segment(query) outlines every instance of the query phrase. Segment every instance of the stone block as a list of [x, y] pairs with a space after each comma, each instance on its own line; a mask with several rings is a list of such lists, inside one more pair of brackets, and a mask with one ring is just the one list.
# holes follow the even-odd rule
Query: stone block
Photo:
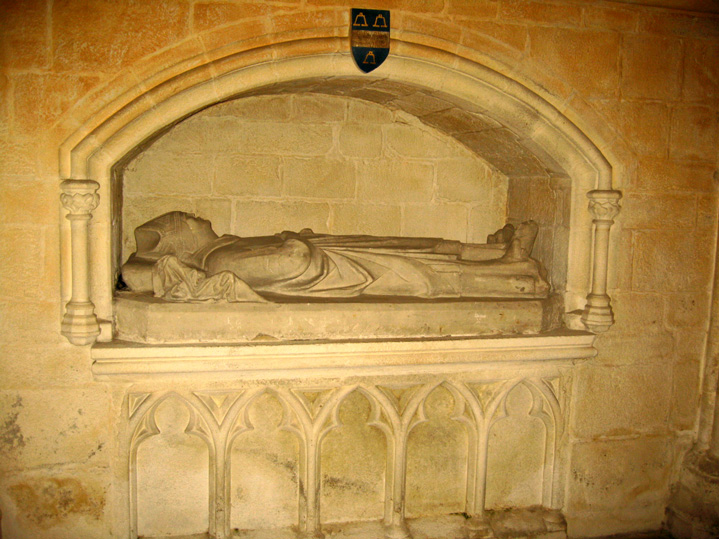
[[355, 170], [351, 163], [340, 159], [316, 158], [302, 159], [285, 157], [281, 169], [283, 185], [283, 193], [288, 196], [331, 199], [346, 198], [355, 198]]
[[706, 247], [712, 242], [704, 232], [688, 235], [680, 231], [636, 231], [635, 236], [635, 250], [633, 264], [633, 288], [642, 291], [656, 291], [681, 292], [706, 290], [710, 280], [710, 269], [713, 263], [712, 251]]
[[498, 4], [493, 0], [450, 0], [447, 10], [450, 15], [472, 18], [488, 18], [495, 19], [498, 11]]
[[403, 162], [387, 159], [380, 159], [358, 163], [357, 167], [358, 195], [359, 200], [394, 204], [401, 203], [429, 203], [433, 198], [434, 169], [433, 165], [427, 162], [407, 161]]
[[[151, 296], [141, 296], [122, 292], [117, 295], [115, 308], [117, 339], [142, 344], [249, 343], [265, 341], [301, 341], [364, 339], [440, 338], [448, 336], [509, 335], [528, 335], [556, 329], [558, 302], [552, 298], [515, 300], [499, 298], [493, 301], [393, 302], [336, 302], [330, 310], [324, 304], [295, 302], [275, 303], [186, 303], [164, 302]], [[222, 324], [216, 323], [219, 316]]]
[[508, 221], [507, 214], [505, 209], [506, 205], [500, 204], [501, 200], [496, 202], [493, 200], [478, 204], [474, 204], [470, 207], [469, 214], [468, 236], [467, 241], [471, 243], [486, 243], [488, 235], [494, 233], [505, 225]]
[[567, 503], [570, 536], [583, 536], [570, 528], [573, 519], [569, 515], [578, 512], [588, 511], [595, 512], [606, 511], [606, 528], [593, 530], [589, 535], [603, 535], [610, 529], [612, 534], [635, 530], [622, 528], [638, 521], [655, 519], [658, 527], [646, 529], [658, 529], [666, 502], [666, 494], [671, 478], [672, 452], [671, 441], [662, 437], [641, 437], [635, 439], [596, 441], [575, 444], [573, 448]]
[[584, 24], [589, 27], [605, 30], [614, 30], [622, 32], [630, 32], [635, 30], [638, 22], [639, 14], [634, 10], [609, 7], [605, 5], [595, 4], [588, 4], [584, 6]]
[[280, 196], [281, 192], [280, 164], [282, 159], [278, 156], [248, 156], [228, 154], [221, 154], [216, 157], [214, 161], [215, 174], [212, 192], [217, 195], [242, 196], [252, 195], [267, 196]]
[[76, 102], [101, 80], [96, 76], [91, 76], [64, 74], [45, 74], [27, 73], [14, 76], [14, 104], [13, 109], [15, 129], [31, 137], [45, 132], [48, 126], [53, 124]]
[[682, 89], [684, 98], [693, 101], [707, 101], [719, 97], [719, 43], [712, 40], [687, 39], [684, 62], [684, 84]]
[[425, 36], [429, 35], [433, 38], [455, 43], [460, 41], [462, 30], [458, 25], [441, 21], [436, 18], [430, 19], [422, 15], [418, 16], [408, 13], [400, 13], [392, 19], [392, 26], [396, 24], [406, 32], [410, 32], [420, 36]]
[[109, 464], [110, 441], [107, 427], [114, 419], [109, 416], [109, 396], [104, 388], [94, 387], [73, 387], [66, 389], [57, 388], [32, 390], [28, 389], [0, 391], [0, 403], [2, 431], [0, 449], [4, 463], [4, 471], [27, 469], [46, 466], [75, 463], [87, 466], [105, 466]]
[[502, 21], [473, 21], [471, 27], [473, 31], [465, 32], [462, 37], [462, 44], [477, 50], [482, 50], [480, 37], [487, 38], [503, 44], [512, 48], [518, 51], [524, 51], [528, 43], [528, 32], [527, 27], [523, 24], [513, 24]]
[[[198, 36], [202, 43], [205, 50], [212, 51], [227, 46], [236, 46], [238, 40], [238, 36], [246, 36], [246, 40], [242, 40], [249, 45], [254, 44], [264, 45], [270, 41], [267, 39], [268, 27], [274, 18], [270, 17], [259, 17], [247, 20], [239, 20], [230, 25], [222, 25], [217, 28], [203, 32]], [[241, 59], [248, 65], [257, 61], [270, 60], [272, 57], [272, 52], [265, 50], [252, 50]]]
[[294, 95], [292, 102], [292, 120], [301, 123], [322, 123], [341, 122], [345, 120], [347, 113], [347, 101], [341, 98], [323, 95]]
[[329, 209], [329, 204], [325, 203], [298, 202], [236, 201], [234, 205], [234, 228], [231, 233], [240, 236], [271, 235], [286, 230], [298, 232], [304, 228], [310, 228], [317, 233], [328, 233]]
[[494, 180], [493, 171], [484, 163], [471, 156], [466, 157], [458, 157], [446, 160], [442, 160], [437, 163], [437, 194], [439, 198], [451, 201], [473, 202], [489, 200], [495, 201], [494, 188], [501, 189]]
[[[57, 346], [60, 341], [58, 313], [56, 304], [47, 316], [52, 315], [53, 328], [46, 327], [44, 320], [39, 322], [35, 319], [20, 327], [13, 337], [13, 342], [3, 342], [0, 346], [0, 370], [3, 374], [3, 388], [7, 390], [34, 389], [47, 389], [57, 387], [74, 387], [92, 384], [92, 373], [87, 367], [90, 360], [83, 354], [78, 354], [77, 348], [67, 345]], [[3, 310], [0, 318], [5, 326], [5, 305], [0, 305]], [[33, 343], [32, 348], [26, 344], [30, 339]], [[36, 328], [31, 326], [37, 322]]]
[[428, 159], [456, 155], [458, 149], [454, 140], [446, 136], [442, 136], [435, 132], [427, 132], [411, 126], [396, 123], [385, 128], [386, 143], [388, 148], [403, 157]]
[[709, 192], [713, 190], [715, 166], [707, 164], [679, 162], [662, 158], [639, 158], [636, 182], [636, 188], [641, 190], [662, 191], [684, 191]]
[[[443, 0], [424, 0], [419, 3], [414, 0], [369, 0], [362, 5], [369, 9], [387, 9], [406, 10], [412, 12], [431, 14], [441, 12], [444, 6]], [[336, 0], [308, 0], [308, 5], [337, 5]]]
[[292, 98], [287, 95], [268, 95], [264, 96], [255, 96], [239, 98], [212, 106], [199, 114], [198, 119], [211, 122], [210, 118], [218, 116], [224, 116], [237, 118], [243, 121], [271, 121], [284, 122], [290, 120], [292, 112]]
[[213, 120], [210, 118], [205, 118], [204, 113], [200, 113], [200, 115], [188, 118], [176, 125], [154, 142], [151, 147], [153, 152], [163, 153], [186, 154], [199, 154], [205, 152], [211, 151], [213, 147], [211, 140], [207, 137], [204, 129], [197, 127], [200, 125], [207, 124]]
[[719, 126], [718, 115], [715, 108], [699, 106], [676, 106], [673, 111], [671, 125], [670, 158], [699, 160], [715, 162], [716, 158], [716, 149], [719, 144]]
[[484, 115], [467, 111], [456, 107], [450, 108], [426, 115], [421, 118], [422, 122], [429, 126], [437, 128], [442, 131], [450, 134], [465, 133], [476, 131], [481, 131], [487, 129], [493, 129], [501, 127], [500, 124]]
[[[354, 392], [344, 400], [339, 412], [341, 427], [330, 432], [323, 441], [321, 454], [322, 468], [321, 506], [324, 520], [331, 522], [340, 522], [370, 520], [380, 520], [383, 515], [384, 498], [383, 479], [385, 471], [384, 463], [387, 452], [387, 442], [383, 433], [378, 429], [368, 424], [366, 420], [371, 412], [371, 406], [367, 399], [358, 392]], [[348, 454], [354, 455], [351, 459], [346, 458]]]
[[393, 114], [390, 109], [377, 105], [358, 100], [350, 100], [348, 107], [347, 118], [347, 123], [380, 123], [378, 124], [391, 123], [393, 120]]
[[342, 155], [351, 157], [370, 158], [377, 158], [382, 154], [383, 146], [383, 134], [380, 125], [354, 124], [345, 124], [340, 128], [339, 137], [339, 150]]
[[56, 210], [59, 199], [57, 186], [54, 182], [31, 180], [20, 180], [13, 178], [2, 179], [3, 194], [0, 198], [0, 223], [6, 224], [23, 225], [35, 224], [40, 225], [56, 225], [59, 217]]
[[276, 6], [263, 2], [259, 3], [247, 2], [240, 4], [236, 4], [224, 2], [204, 2], [193, 5], [193, 15], [192, 20], [193, 28], [196, 32], [200, 32], [235, 21], [247, 18], [265, 17], [270, 16], [274, 13], [282, 10], [282, 6]]
[[[577, 436], [581, 438], [594, 438], [602, 436], [631, 436], [642, 433], [662, 433], [666, 431], [666, 424], [671, 402], [671, 377], [667, 375], [665, 366], [661, 363], [654, 364], [632, 364], [617, 366], [586, 365], [578, 371], [575, 389], [577, 395], [574, 412], [576, 420], [574, 427]], [[623, 354], [639, 358], [646, 357], [646, 353], [634, 341]], [[640, 359], [631, 363], [643, 363]]]
[[604, 102], [596, 102], [595, 105], [599, 107], [610, 122], [617, 126], [630, 147], [638, 154], [665, 158], [669, 141], [669, 131], [670, 109], [666, 104], [659, 102], [631, 101], [624, 101], [618, 102], [613, 100]]
[[468, 210], [466, 206], [459, 204], [437, 204], [428, 205], [407, 205], [404, 209], [402, 224], [403, 235], [423, 237], [438, 237], [466, 242], [468, 234], [467, 226], [468, 218]]
[[538, 158], [519, 142], [516, 137], [511, 131], [504, 129], [494, 129], [477, 132], [458, 134], [457, 139], [468, 147], [475, 148], [479, 156], [502, 173], [511, 176], [525, 177], [542, 176], [546, 175], [546, 170]]
[[333, 147], [333, 134], [331, 125], [313, 124], [302, 124], [267, 121], [246, 122], [239, 118], [233, 117], [221, 117], [209, 122], [202, 122], [203, 136], [212, 144], [211, 149], [215, 151], [235, 153], [249, 155], [276, 155], [280, 154], [304, 156], [324, 155]]
[[[36, 164], [37, 156], [37, 144], [35, 139], [28, 140], [17, 136], [9, 141], [4, 136], [0, 145], [0, 173], [3, 179], [13, 177], [20, 179], [27, 179], [34, 178], [37, 173], [37, 168]], [[7, 127], [3, 126], [0, 130], [5, 131]], [[4, 88], [0, 88], [1, 93]]]
[[668, 326], [676, 328], [686, 328], [691, 327], [700, 328], [704, 326], [704, 322], [708, 319], [710, 295], [705, 292], [704, 293], [684, 294], [674, 294], [666, 297], [666, 322]]
[[[24, 298], [20, 301], [0, 301], [0, 342], [13, 343], [32, 342], [38, 345], [42, 343], [57, 343], [59, 331], [59, 317], [60, 312], [58, 303], [49, 301], [50, 298], [38, 298], [35, 302]], [[15, 286], [19, 286], [16, 280]]]
[[[529, 29], [530, 47], [530, 55], [537, 62], [545, 65], [565, 81], [573, 86], [587, 98], [616, 95], [619, 82], [619, 69], [620, 39], [619, 34], [612, 32], [603, 32], [592, 30], [577, 30], [543, 27], [535, 27]], [[560, 7], [579, 9], [579, 6], [567, 6]], [[572, 50], [572, 54], [565, 53]]]
[[[612, 331], [599, 336], [596, 343], [598, 352], [595, 361], [599, 364], [608, 366], [617, 365], [653, 365], [657, 368], [666, 368], [674, 355], [675, 349], [674, 341], [671, 332], [659, 329], [651, 333], [621, 333]], [[626, 328], [630, 331], [635, 331], [644, 317], [640, 317], [635, 322], [633, 327]], [[615, 327], [625, 329], [620, 325], [621, 321], [616, 321]]]
[[615, 323], [621, 334], [639, 334], [647, 332], [664, 331], [664, 296], [657, 294], [651, 294], [619, 291], [612, 294], [612, 304], [615, 317]]
[[[535, 401], [529, 389], [520, 384], [513, 388], [507, 396], [505, 402], [506, 416], [499, 419], [490, 427], [487, 454], [487, 491], [486, 506], [491, 509], [538, 506], [542, 504], [542, 490], [547, 441], [552, 434], [551, 422], [543, 423], [542, 419], [530, 414]], [[522, 530], [528, 531], [533, 528], [526, 520], [522, 523], [516, 522], [512, 525], [506, 521], [502, 527], [498, 522], [493, 521], [493, 529], [498, 532], [506, 532]], [[541, 524], [541, 531], [545, 530], [543, 521], [539, 519], [535, 524]]]
[[[466, 470], [462, 463], [466, 462], [468, 450], [467, 431], [459, 422], [452, 420], [455, 403], [453, 396], [448, 390], [440, 386], [430, 394], [425, 402], [427, 421], [413, 428], [408, 437], [407, 444], [407, 516], [412, 517], [458, 513], [463, 511], [465, 494], [463, 486]], [[429, 483], [434, 488], [426, 488]]]
[[420, 91], [405, 95], [393, 100], [393, 105], [410, 115], [420, 117], [435, 112], [450, 108], [451, 104], [446, 100], [433, 94]]
[[44, 250], [45, 235], [43, 229], [38, 227], [1, 226], [0, 231], [0, 251], [6, 259], [0, 267], [0, 295], [10, 298], [41, 298], [47, 290], [45, 280], [46, 254]]
[[695, 362], [700, 361], [705, 351], [707, 342], [707, 335], [706, 330], [702, 327], [692, 327], [690, 328], [684, 328], [674, 331], [675, 339], [675, 354], [676, 362]]
[[640, 23], [639, 30], [643, 32], [668, 35], [674, 35], [684, 37], [716, 37], [719, 33], [716, 14], [708, 14], [705, 16], [698, 16], [694, 13], [683, 13], [672, 10], [667, 10], [648, 14], [641, 19]]
[[211, 192], [213, 172], [202, 159], [198, 159], [197, 155], [147, 151], [134, 160], [126, 169], [124, 176], [124, 188], [126, 193], [135, 194], [172, 196], [193, 195], [205, 195]]
[[[53, 55], [53, 67], [59, 71], [70, 71], [93, 72], [114, 71], [158, 50], [162, 49], [187, 36], [189, 27], [190, 4], [181, 0], [168, 0], [150, 3], [137, 3], [126, 0], [96, 5], [90, 11], [83, 3], [63, 2], [52, 9]], [[81, 19], [84, 24], [76, 24]]]
[[202, 197], [195, 200], [195, 209], [194, 213], [199, 217], [209, 220], [211, 220], [214, 231], [220, 236], [230, 232], [231, 228], [232, 214], [232, 203], [230, 200], [210, 197]]
[[499, 15], [500, 19], [514, 19], [534, 23], [548, 23], [554, 25], [579, 25], [582, 17], [582, 11], [580, 5], [564, 4], [550, 4], [543, 2], [531, 0], [513, 0], [508, 2], [504, 2], [500, 4]]
[[701, 370], [699, 358], [695, 360], [679, 362], [673, 365], [672, 374], [673, 381], [672, 390], [672, 400], [670, 424], [673, 429], [686, 431], [694, 429], [697, 415], [701, 382]]
[[710, 195], [699, 195], [697, 205], [697, 221], [696, 225], [698, 230], [707, 230], [715, 228], [717, 220], [718, 199], [716, 194], [712, 194]]
[[49, 57], [50, 39], [47, 26], [47, 9], [44, 2], [12, 2], [3, 6], [3, 57], [5, 66], [20, 70], [41, 69], [49, 67]]
[[110, 473], [107, 469], [94, 467], [60, 470], [34, 470], [4, 478], [2, 488], [4, 493], [3, 522], [3, 535], [10, 538], [33, 537], [53, 537], [59, 539], [73, 539], [79, 537], [90, 539], [101, 539], [112, 535], [106, 515], [111, 480]]
[[331, 233], [336, 234], [365, 234], [385, 236], [401, 236], [401, 207], [397, 205], [363, 204], [332, 204], [332, 220]]
[[207, 530], [209, 519], [207, 501], [209, 497], [209, 449], [206, 442], [199, 436], [191, 436], [198, 431], [192, 428], [191, 416], [188, 408], [176, 398], [168, 398], [159, 405], [152, 416], [159, 432], [136, 444], [135, 474], [138, 536], [194, 535]]
[[[340, 26], [344, 27], [348, 26], [349, 10], [328, 9], [326, 10], [307, 10], [303, 12], [278, 15], [269, 20], [270, 28], [266, 30], [267, 34], [280, 34], [284, 32], [296, 32], [302, 30], [316, 31], [320, 28], [335, 28]], [[324, 0], [313, 0], [311, 4], [335, 4], [332, 0], [329, 3]], [[388, 9], [386, 6], [381, 9]]]
[[627, 229], [653, 229], [694, 228], [696, 223], [697, 207], [697, 195], [676, 194], [656, 195], [628, 193], [621, 201], [622, 209], [621, 217], [623, 227]]
[[682, 79], [682, 43], [679, 39], [642, 35], [629, 35], [624, 38], [623, 44], [622, 73], [621, 88], [623, 97], [631, 99], [639, 98], [649, 99], [676, 100], [680, 95]]

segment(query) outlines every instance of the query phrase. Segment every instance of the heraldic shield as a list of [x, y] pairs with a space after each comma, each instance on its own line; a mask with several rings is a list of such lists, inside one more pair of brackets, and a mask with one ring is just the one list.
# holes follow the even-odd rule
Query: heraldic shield
[[351, 9], [351, 47], [354, 59], [359, 69], [367, 74], [380, 66], [388, 56], [390, 43], [390, 14], [389, 10]]

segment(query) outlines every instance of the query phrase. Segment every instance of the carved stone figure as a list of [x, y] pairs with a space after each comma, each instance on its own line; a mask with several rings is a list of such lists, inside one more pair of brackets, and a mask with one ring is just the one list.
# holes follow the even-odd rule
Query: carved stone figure
[[176, 210], [160, 216], [138, 227], [135, 231], [137, 250], [122, 267], [122, 278], [132, 292], [151, 293], [166, 300], [181, 301], [221, 300], [259, 302], [304, 298], [310, 301], [334, 300], [360, 297], [378, 299], [395, 297], [428, 299], [501, 297], [518, 298], [539, 298], [548, 296], [549, 287], [540, 264], [529, 257], [537, 232], [537, 224], [531, 221], [523, 223], [516, 229], [510, 224], [488, 237], [488, 244], [470, 244], [436, 238], [382, 237], [363, 235], [336, 235], [316, 234], [309, 229], [266, 236], [243, 238], [232, 235], [217, 236], [209, 221]]

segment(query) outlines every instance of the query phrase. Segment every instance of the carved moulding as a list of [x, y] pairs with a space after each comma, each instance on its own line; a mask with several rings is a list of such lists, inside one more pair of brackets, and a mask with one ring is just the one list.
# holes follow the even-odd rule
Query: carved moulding
[[571, 375], [556, 364], [526, 370], [508, 369], [443, 376], [436, 379], [398, 378], [350, 383], [312, 381], [309, 386], [268, 382], [232, 384], [222, 389], [158, 389], [148, 392], [137, 386], [125, 395], [123, 455], [126, 460], [128, 488], [121, 488], [128, 496], [130, 537], [138, 537], [138, 512], [143, 510], [137, 503], [138, 482], [149, 478], [138, 476], [137, 449], [150, 438], [161, 434], [155, 421], [155, 412], [164, 401], [175, 400], [190, 412], [185, 432], [204, 440], [208, 450], [209, 534], [224, 539], [232, 536], [231, 516], [233, 509], [231, 456], [233, 445], [242, 443], [244, 434], [254, 429], [247, 412], [262, 395], [270, 394], [282, 407], [282, 419], [276, 428], [295, 434], [299, 444], [297, 456], [298, 486], [296, 537], [324, 537], [321, 512], [322, 443], [327, 434], [342, 425], [339, 415], [340, 407], [351, 394], [359, 392], [371, 406], [366, 424], [379, 430], [386, 439], [384, 494], [384, 536], [388, 538], [412, 538], [411, 527], [405, 519], [407, 468], [407, 443], [413, 430], [428, 420], [425, 408], [428, 396], [440, 387], [447, 390], [454, 402], [451, 418], [465, 427], [467, 433], [466, 490], [465, 509], [468, 519], [465, 524], [469, 538], [492, 537], [493, 514], [485, 510], [487, 467], [487, 449], [492, 428], [498, 421], [507, 419], [506, 398], [518, 387], [525, 387], [531, 395], [531, 415], [544, 423], [544, 446], [539, 457], [543, 463], [539, 498], [544, 509], [542, 516], [547, 532], [559, 531], [564, 537], [563, 518], [560, 512], [564, 500], [561, 490], [563, 453], [567, 445], [566, 431]]

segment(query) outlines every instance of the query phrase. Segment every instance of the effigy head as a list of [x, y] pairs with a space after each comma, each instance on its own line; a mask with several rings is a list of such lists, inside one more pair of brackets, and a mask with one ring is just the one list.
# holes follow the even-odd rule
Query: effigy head
[[172, 211], [149, 221], [135, 229], [136, 250], [136, 257], [145, 260], [157, 260], [163, 256], [171, 254], [183, 260], [206, 244], [218, 237], [214, 232], [209, 221], [181, 211]]

